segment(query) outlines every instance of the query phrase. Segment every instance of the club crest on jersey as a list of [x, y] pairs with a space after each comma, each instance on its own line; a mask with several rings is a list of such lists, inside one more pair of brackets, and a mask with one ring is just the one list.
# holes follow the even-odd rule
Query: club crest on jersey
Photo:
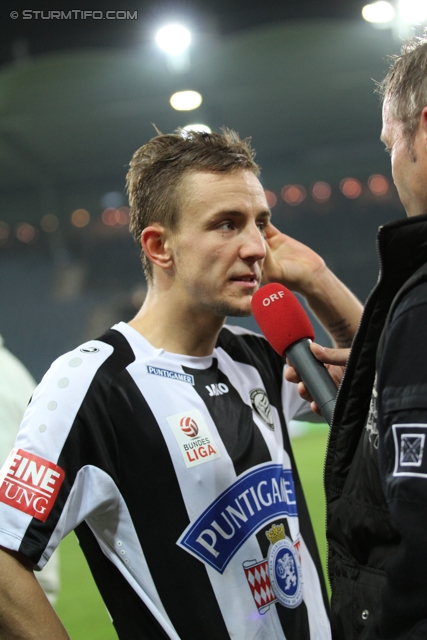
[[65, 476], [64, 471], [54, 463], [21, 449], [13, 449], [0, 472], [0, 501], [37, 519], [45, 522], [53, 506]]
[[185, 464], [187, 468], [211, 461], [220, 457], [218, 448], [209, 431], [208, 427], [199, 410], [193, 408], [192, 410], [167, 417], [167, 420], [171, 428], [182, 454]]
[[392, 429], [395, 451], [395, 462], [393, 476], [417, 476], [427, 478], [427, 462], [425, 454], [425, 448], [427, 432], [427, 424], [396, 424], [392, 425]]
[[257, 388], [250, 391], [250, 396], [251, 402], [253, 409], [257, 414], [270, 429], [274, 431], [274, 423], [270, 405], [268, 397], [265, 391], [261, 388]]
[[271, 604], [278, 602], [288, 608], [295, 608], [302, 602], [302, 576], [299, 550], [300, 540], [293, 544], [290, 539], [286, 538], [283, 524], [274, 525], [265, 533], [270, 542], [267, 559], [258, 562], [254, 560], [243, 563], [245, 574], [253, 597], [259, 612], [263, 614], [268, 610]]

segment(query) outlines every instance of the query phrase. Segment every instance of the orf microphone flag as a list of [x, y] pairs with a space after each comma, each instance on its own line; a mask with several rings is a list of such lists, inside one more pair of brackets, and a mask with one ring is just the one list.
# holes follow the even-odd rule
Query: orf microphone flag
[[294, 294], [281, 284], [273, 283], [264, 286], [256, 292], [252, 299], [252, 309], [254, 317], [270, 345], [281, 355], [285, 355], [293, 365], [310, 394], [317, 404], [324, 419], [331, 424], [333, 410], [337, 393], [337, 388], [324, 365], [316, 359], [310, 349], [310, 340], [314, 340], [314, 331], [310, 321], [304, 309]]

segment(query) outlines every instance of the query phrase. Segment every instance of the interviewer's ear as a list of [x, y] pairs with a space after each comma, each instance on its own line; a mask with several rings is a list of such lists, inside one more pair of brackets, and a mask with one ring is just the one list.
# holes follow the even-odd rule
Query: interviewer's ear
[[172, 253], [170, 249], [169, 235], [166, 229], [161, 225], [157, 223], [153, 223], [142, 231], [140, 240], [142, 248], [148, 259], [155, 265], [163, 269], [169, 269], [173, 264]]

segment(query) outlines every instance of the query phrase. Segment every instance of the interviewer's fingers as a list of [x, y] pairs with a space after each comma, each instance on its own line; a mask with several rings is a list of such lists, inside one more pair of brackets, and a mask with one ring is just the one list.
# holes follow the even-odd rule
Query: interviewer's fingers
[[318, 360], [322, 362], [327, 364], [331, 364], [341, 366], [345, 366], [347, 362], [349, 356], [350, 350], [349, 348], [343, 349], [324, 347], [317, 343], [313, 342], [310, 345], [311, 350]]
[[293, 383], [297, 383], [301, 381], [301, 379], [296, 371], [288, 359], [287, 358], [287, 362], [288, 366], [285, 369], [284, 375], [286, 380]]
[[309, 402], [313, 402], [313, 399], [309, 393], [303, 382], [299, 382], [298, 385], [298, 393], [300, 397]]
[[311, 410], [316, 414], [320, 416], [322, 416], [321, 412], [318, 406], [315, 401], [312, 401], [310, 405]]

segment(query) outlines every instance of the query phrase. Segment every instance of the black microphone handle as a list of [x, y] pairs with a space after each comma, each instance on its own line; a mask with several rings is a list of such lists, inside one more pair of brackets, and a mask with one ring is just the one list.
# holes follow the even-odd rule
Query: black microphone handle
[[330, 426], [331, 423], [333, 410], [338, 389], [335, 384], [324, 365], [315, 357], [310, 348], [310, 339], [304, 338], [292, 344], [287, 348], [285, 353], [302, 380], [311, 396], [318, 406], [323, 417]]

